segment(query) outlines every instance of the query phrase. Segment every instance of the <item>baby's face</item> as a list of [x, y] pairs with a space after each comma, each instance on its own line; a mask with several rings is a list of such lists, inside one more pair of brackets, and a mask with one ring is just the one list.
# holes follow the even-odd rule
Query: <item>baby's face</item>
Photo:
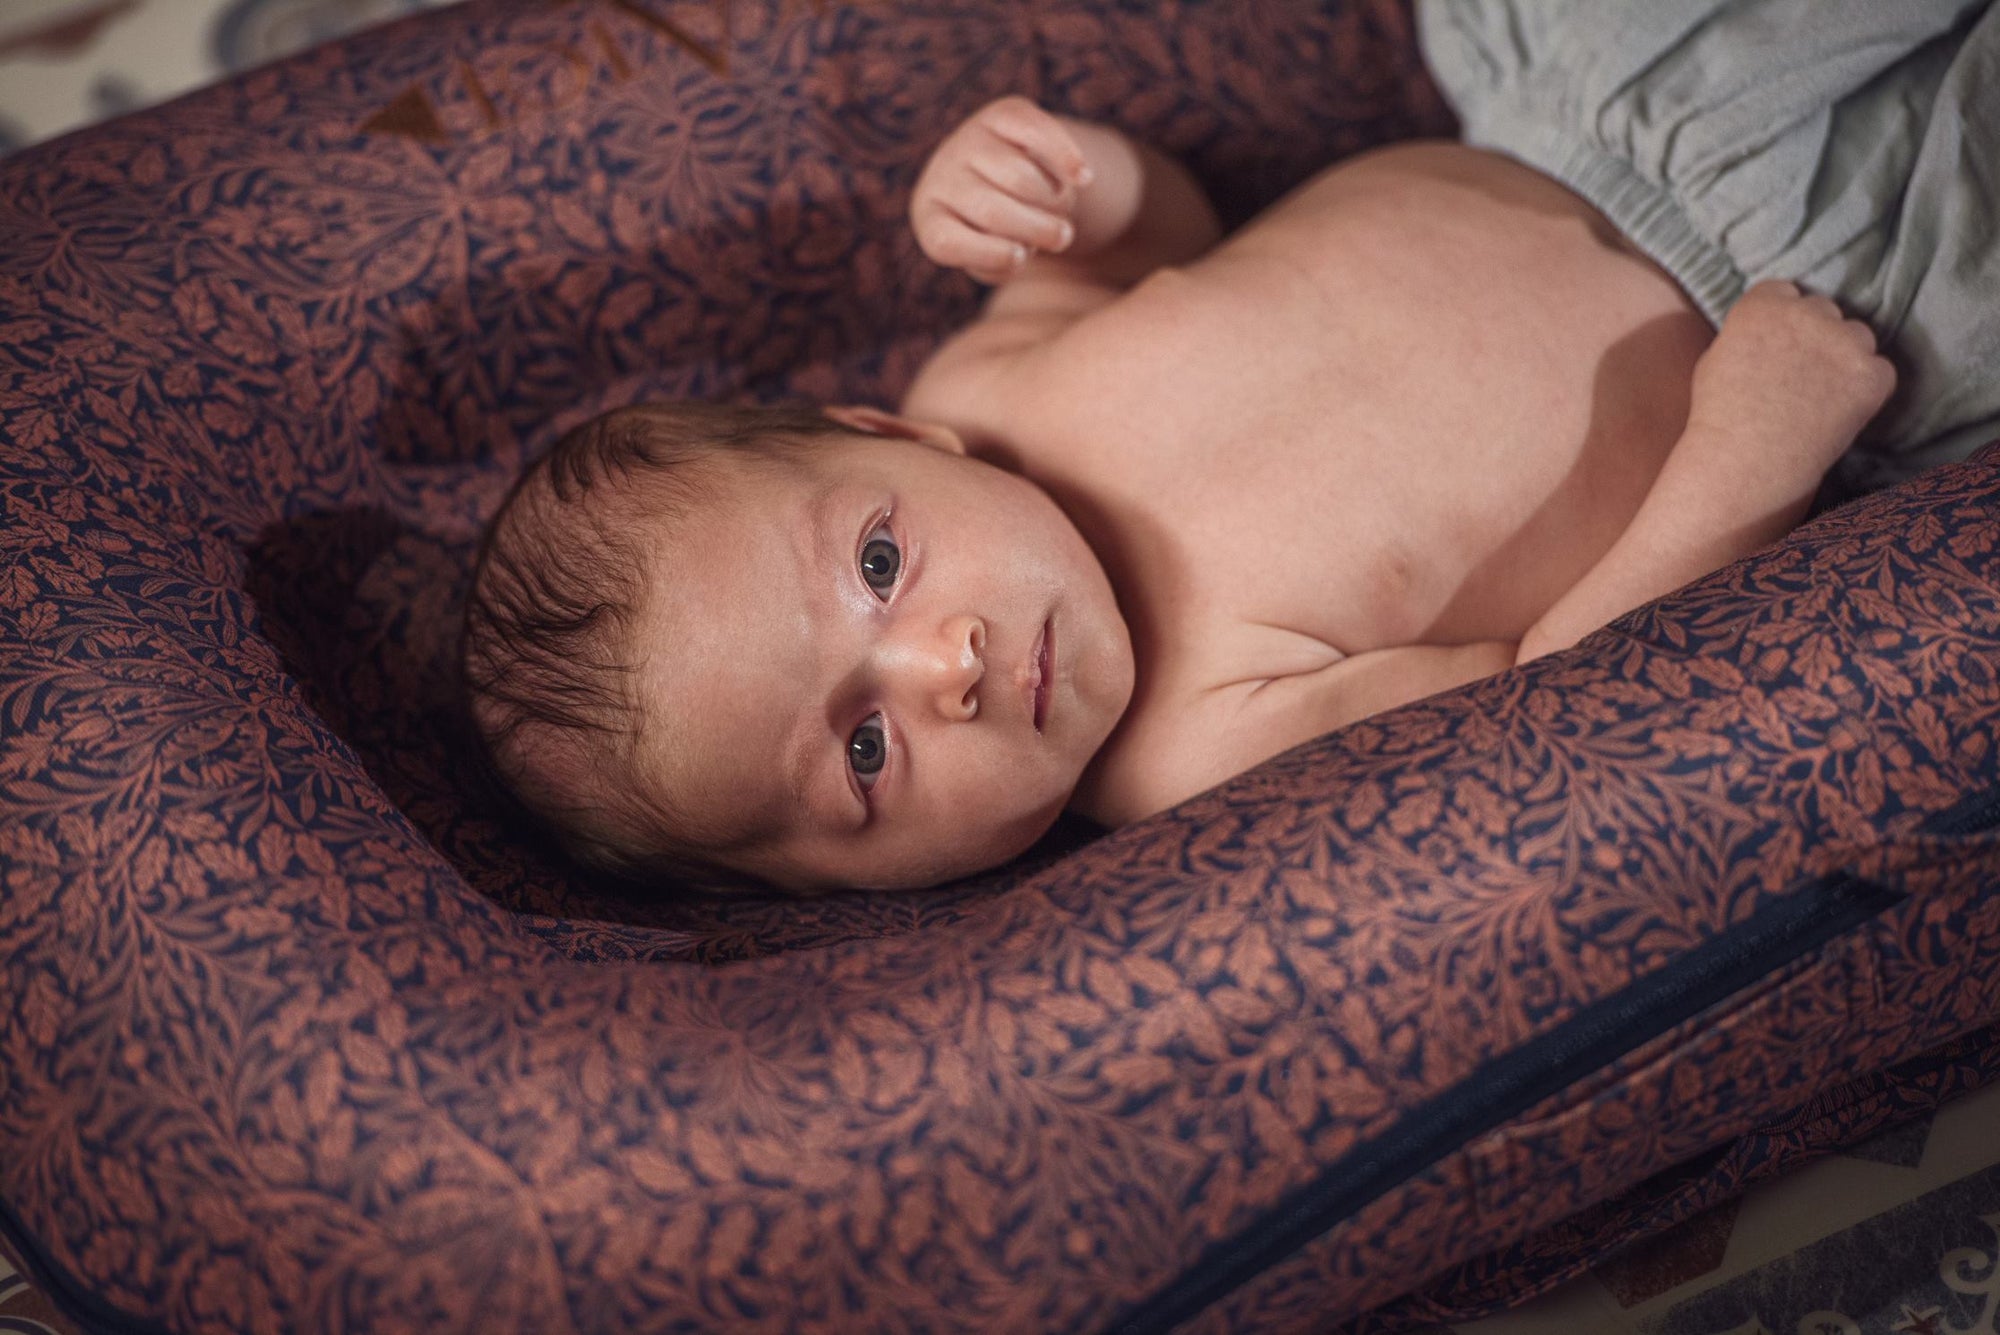
[[640, 617], [641, 781], [663, 785], [667, 809], [757, 834], [724, 859], [784, 887], [925, 886], [995, 865], [1026, 849], [1053, 823], [1129, 702], [1135, 681], [1131, 641], [1104, 570], [1072, 523], [1043, 491], [1019, 477], [936, 446], [898, 437], [857, 435], [814, 450], [797, 465], [731, 460], [716, 465], [719, 478], [653, 557], [658, 596]]

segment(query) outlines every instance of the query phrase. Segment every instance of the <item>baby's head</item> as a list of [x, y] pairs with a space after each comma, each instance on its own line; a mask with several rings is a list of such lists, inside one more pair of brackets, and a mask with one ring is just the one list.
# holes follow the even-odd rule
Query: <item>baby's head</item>
[[467, 609], [463, 664], [472, 716], [497, 773], [581, 861], [626, 875], [726, 882], [733, 873], [796, 889], [924, 886], [995, 865], [1029, 847], [1054, 821], [1131, 698], [1134, 668], [1130, 639], [1102, 565], [1048, 494], [1024, 479], [969, 457], [952, 431], [865, 408], [763, 408], [689, 404], [618, 409], [571, 432], [521, 477], [487, 532]]

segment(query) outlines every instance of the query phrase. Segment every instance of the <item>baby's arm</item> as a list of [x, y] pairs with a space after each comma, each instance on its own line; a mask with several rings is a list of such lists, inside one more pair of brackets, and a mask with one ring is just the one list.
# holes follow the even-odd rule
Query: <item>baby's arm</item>
[[1023, 97], [1009, 95], [986, 105], [951, 133], [933, 153], [917, 183], [911, 203], [911, 223], [922, 248], [936, 263], [962, 269], [983, 282], [1000, 286], [1055, 269], [1066, 277], [1124, 287], [1162, 266], [1190, 261], [1213, 246], [1222, 233], [1214, 211], [1198, 184], [1180, 164], [1112, 127], [1056, 116]]
[[1618, 615], [1775, 541], [1801, 520], [1823, 476], [1885, 402], [1896, 384], [1894, 368], [1876, 352], [1873, 334], [1859, 321], [1846, 320], [1830, 299], [1805, 295], [1789, 282], [1763, 282], [1745, 294], [1727, 316], [1715, 341], [1696, 365], [1688, 424], [1631, 524], [1602, 559], [1531, 628], [1520, 643], [1519, 662], [1568, 646]]

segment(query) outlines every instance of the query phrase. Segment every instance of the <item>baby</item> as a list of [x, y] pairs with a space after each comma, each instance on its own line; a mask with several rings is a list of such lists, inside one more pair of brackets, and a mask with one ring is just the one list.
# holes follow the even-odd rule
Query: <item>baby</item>
[[[993, 287], [980, 319], [939, 348], [897, 410], [657, 404], [612, 411], [571, 433], [521, 478], [487, 533], [468, 613], [464, 661], [474, 716], [497, 770], [583, 861], [633, 876], [711, 883], [738, 875], [793, 889], [926, 886], [1003, 862], [1034, 842], [1066, 807], [1113, 826], [1159, 811], [1325, 731], [1565, 647], [1625, 611], [1769, 543], [1802, 518], [1824, 476], [1889, 399], [1898, 378], [1868, 329], [1824, 295], [1747, 276], [1717, 244], [1688, 258], [1652, 233], [1659, 201], [1622, 202], [1516, 144], [1407, 143], [1334, 164], [1229, 236], [1184, 168], [1124, 134], [1007, 96], [980, 109], [938, 145], [916, 184], [909, 217], [924, 253]], [[1481, 74], [1446, 83], [1475, 139], [1505, 117], [1484, 112], [1533, 75], [1468, 57], [1497, 5], [1425, 12], [1426, 40], [1443, 76], [1453, 50]], [[1668, 180], [1671, 225], [1700, 217], [1699, 201]]]

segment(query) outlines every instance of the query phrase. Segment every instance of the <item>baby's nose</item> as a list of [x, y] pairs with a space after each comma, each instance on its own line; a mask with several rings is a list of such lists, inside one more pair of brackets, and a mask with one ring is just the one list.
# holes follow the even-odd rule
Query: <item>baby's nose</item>
[[979, 706], [979, 686], [983, 678], [986, 628], [979, 617], [959, 614], [946, 619], [940, 627], [930, 649], [918, 657], [928, 680], [925, 687], [941, 717], [951, 721], [966, 721], [976, 716]]

